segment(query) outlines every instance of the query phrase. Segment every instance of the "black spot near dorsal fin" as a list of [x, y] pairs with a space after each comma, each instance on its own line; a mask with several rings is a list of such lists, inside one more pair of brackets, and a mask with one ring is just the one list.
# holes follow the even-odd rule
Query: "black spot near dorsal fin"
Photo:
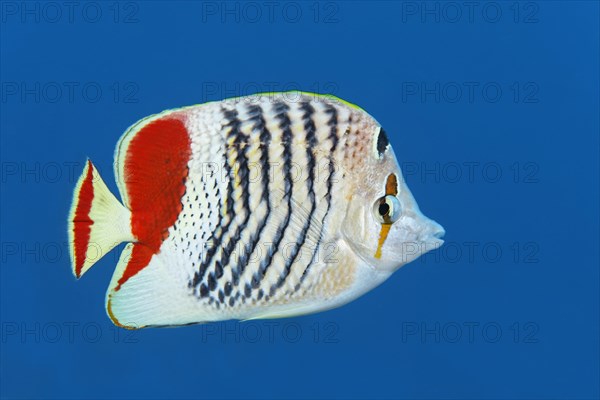
[[380, 158], [382, 156], [389, 145], [389, 141], [386, 133], [383, 128], [381, 128], [377, 138], [377, 150], [379, 154]]

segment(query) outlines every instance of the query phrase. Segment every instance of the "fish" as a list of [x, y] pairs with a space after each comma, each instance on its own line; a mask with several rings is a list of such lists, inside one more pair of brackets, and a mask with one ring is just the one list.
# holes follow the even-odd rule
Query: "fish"
[[76, 184], [68, 220], [69, 251], [72, 271], [77, 280], [117, 245], [125, 243], [105, 297], [106, 312], [115, 325], [129, 329], [209, 323], [214, 321], [283, 318], [319, 312], [343, 306], [379, 285], [403, 265], [442, 245], [443, 227], [422, 214], [406, 183], [386, 132], [372, 116], [358, 106], [334, 96], [302, 92], [281, 92], [246, 96], [168, 110], [141, 119], [126, 130], [116, 145], [113, 167], [121, 202], [108, 188], [95, 165], [88, 159]]

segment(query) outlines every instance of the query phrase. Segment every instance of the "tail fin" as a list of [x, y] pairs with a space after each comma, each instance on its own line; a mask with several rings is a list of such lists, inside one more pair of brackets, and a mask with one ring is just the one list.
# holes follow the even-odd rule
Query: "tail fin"
[[131, 231], [131, 212], [121, 204], [109, 190], [92, 163], [89, 159], [76, 185], [68, 222], [69, 246], [73, 272], [77, 278], [81, 277], [91, 266], [117, 245], [126, 241], [130, 242], [135, 240]]

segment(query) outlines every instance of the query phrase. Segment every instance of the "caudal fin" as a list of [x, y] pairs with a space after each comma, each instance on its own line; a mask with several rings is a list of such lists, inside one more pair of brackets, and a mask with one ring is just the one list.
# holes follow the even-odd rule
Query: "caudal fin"
[[76, 185], [73, 197], [73, 201], [69, 215], [68, 222], [69, 246], [73, 272], [77, 278], [81, 277], [91, 266], [117, 245], [123, 242], [130, 242], [135, 240], [131, 231], [131, 212], [121, 204], [109, 190], [92, 163], [88, 160], [83, 172]]

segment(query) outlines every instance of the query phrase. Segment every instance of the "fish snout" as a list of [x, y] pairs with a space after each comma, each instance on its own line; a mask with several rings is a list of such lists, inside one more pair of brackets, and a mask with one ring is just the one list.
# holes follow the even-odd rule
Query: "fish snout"
[[428, 248], [425, 252], [439, 248], [444, 242], [443, 238], [445, 235], [445, 230], [440, 224], [433, 220], [423, 216], [423, 220], [422, 224], [423, 228], [419, 235], [419, 241], [423, 243]]

